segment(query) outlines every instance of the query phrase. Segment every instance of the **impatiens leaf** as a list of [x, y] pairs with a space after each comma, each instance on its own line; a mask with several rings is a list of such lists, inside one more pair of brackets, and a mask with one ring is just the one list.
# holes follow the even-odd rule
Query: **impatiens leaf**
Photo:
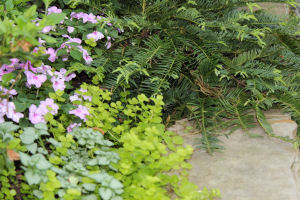
[[71, 50], [70, 53], [71, 56], [75, 59], [79, 61], [82, 60], [82, 53], [79, 51], [75, 50]]
[[40, 36], [46, 41], [48, 41], [46, 42], [52, 44], [57, 42], [58, 41], [54, 38], [50, 36], [43, 34]]

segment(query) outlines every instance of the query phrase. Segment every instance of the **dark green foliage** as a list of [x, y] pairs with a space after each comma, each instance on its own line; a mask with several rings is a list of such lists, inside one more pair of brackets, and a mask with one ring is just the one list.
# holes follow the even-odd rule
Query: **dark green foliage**
[[[204, 0], [192, 1], [169, 0], [151, 1], [122, 1], [116, 7], [112, 4], [108, 8], [110, 14], [115, 13], [114, 19], [126, 30], [114, 43], [112, 49], [105, 51], [103, 56], [108, 59], [108, 64], [104, 68], [106, 77], [103, 83], [104, 87], [113, 88], [116, 94], [125, 89], [130, 90], [132, 94], [141, 93], [150, 95], [164, 94], [167, 114], [164, 116], [178, 117], [191, 116], [191, 118], [199, 120], [199, 127], [203, 135], [202, 142], [210, 153], [219, 146], [210, 143], [216, 140], [208, 129], [229, 127], [248, 129], [253, 125], [254, 117], [249, 111], [254, 110], [258, 111], [257, 118], [261, 116], [259, 112], [277, 105], [282, 106], [295, 117], [299, 117], [299, 106], [297, 102], [299, 96], [298, 83], [298, 73], [300, 65], [299, 49], [300, 45], [295, 36], [297, 19], [295, 18], [284, 19], [260, 10], [252, 12], [252, 8], [257, 6], [254, 1], [250, 3], [239, 1], [227, 1], [223, 0], [213, 1]], [[119, 74], [110, 72], [119, 68], [121, 64], [120, 60], [128, 60], [138, 66], [127, 71], [123, 68], [123, 80]], [[146, 70], [147, 73], [139, 73], [140, 69]], [[271, 1], [280, 3], [286, 1]], [[129, 79], [124, 78], [132, 74]], [[94, 1], [90, 1], [91, 6]]]
[[211, 133], [219, 128], [227, 127], [248, 129], [252, 126], [255, 117], [259, 118], [259, 113], [255, 116], [249, 111], [260, 111], [276, 106], [282, 107], [286, 111], [291, 112], [295, 118], [299, 118], [299, 94], [300, 42], [296, 38], [298, 18], [292, 17], [285, 18], [273, 15], [260, 9], [254, 12], [253, 8], [259, 8], [257, 2], [264, 2], [287, 3], [294, 7], [295, 2], [279, 0], [266, 1], [212, 0], [117, 0], [113, 1], [105, 0], [101, 1], [87, 0], [69, 1], [69, 5], [86, 7], [94, 11], [104, 12], [116, 26], [124, 30], [115, 40], [110, 49], [101, 51], [101, 68], [105, 76], [101, 86], [112, 90], [116, 99], [123, 90], [130, 91], [131, 95], [143, 93], [149, 96], [163, 95], [165, 102], [165, 119], [174, 119], [188, 116], [197, 121], [203, 135], [202, 142], [210, 153], [214, 150], [212, 142], [216, 140]]

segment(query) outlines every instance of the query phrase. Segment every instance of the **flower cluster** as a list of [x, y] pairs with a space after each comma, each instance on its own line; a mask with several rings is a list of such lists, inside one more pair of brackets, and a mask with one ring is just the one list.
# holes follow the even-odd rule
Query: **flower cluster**
[[22, 119], [24, 116], [22, 113], [18, 112], [16, 112], [16, 108], [14, 103], [8, 100], [11, 98], [16, 95], [17, 95], [17, 91], [14, 89], [8, 90], [10, 89], [5, 88], [2, 86], [0, 86], [0, 96], [1, 94], [0, 103], [0, 123], [4, 122], [5, 121], [4, 118], [5, 116], [13, 121], [18, 123], [21, 117]]
[[65, 81], [67, 81], [67, 82], [71, 80], [76, 77], [75, 73], [72, 73], [67, 76], [66, 75], [66, 71], [67, 73], [66, 69], [62, 68], [64, 69], [62, 69], [58, 72], [59, 71], [55, 71], [51, 79], [52, 84], [54, 91], [58, 91], [59, 90], [63, 91], [64, 90], [66, 86], [65, 85]]
[[6, 99], [4, 99], [0, 98], [0, 123], [4, 122], [4, 116], [5, 116], [13, 121], [18, 123], [21, 117], [22, 118], [25, 116], [22, 113], [18, 112], [16, 112], [15, 104], [14, 103], [9, 101]]
[[58, 108], [59, 108], [57, 104], [55, 104], [53, 99], [48, 98], [44, 101], [41, 101], [39, 106], [37, 107], [36, 105], [32, 104], [29, 108], [29, 119], [32, 124], [42, 123], [46, 123], [45, 122], [44, 116], [49, 112], [53, 115], [57, 114], [58, 112]]
[[[86, 106], [78, 105], [76, 109], [69, 111], [69, 114], [72, 114], [76, 116], [85, 121], [86, 121], [86, 116], [89, 115], [90, 115], [89, 110]], [[81, 89], [80, 88], [79, 92], [75, 92], [75, 94], [69, 98], [71, 102], [77, 103], [75, 102], [78, 101], [82, 101], [82, 98], [91, 102], [93, 97], [82, 94], [87, 92], [87, 90]]]
[[[53, 14], [51, 13], [55, 13], [57, 14], [62, 13], [62, 10], [57, 8], [56, 6], [51, 6], [53, 7], [48, 8], [48, 15]], [[55, 27], [53, 26], [47, 26], [43, 28], [42, 33], [46, 33], [50, 32], [50, 31], [55, 29]], [[64, 21], [60, 22], [63, 23], [63, 22]]]
[[[66, 27], [66, 34], [61, 35], [64, 39], [60, 46], [56, 48], [52, 46], [48, 46], [47, 42], [40, 38], [38, 39], [39, 45], [33, 48], [32, 53], [39, 55], [41, 53], [48, 56], [48, 60], [52, 63], [56, 62], [60, 57], [62, 61], [68, 61], [72, 50], [78, 51], [82, 53], [82, 57], [86, 64], [92, 64], [93, 59], [89, 52], [82, 44], [82, 39], [88, 39], [94, 42], [106, 40], [104, 45], [107, 49], [111, 48], [113, 38], [105, 34], [99, 31], [100, 29], [96, 27], [99, 24], [106, 25], [112, 28], [112, 25], [106, 17], [87, 13], [80, 12], [78, 13], [72, 12], [70, 15], [60, 22], [60, 25], [54, 26], [47, 26], [40, 32], [46, 34], [52, 31], [56, 31]], [[43, 85], [50, 82], [54, 91], [64, 91], [66, 87], [65, 83], [70, 81], [76, 76], [75, 73], [68, 74], [66, 69], [62, 68], [58, 71], [50, 66], [43, 63], [39, 66], [35, 66], [29, 61], [21, 61], [16, 58], [10, 59], [10, 64], [4, 64], [0, 66], [0, 82], [5, 74], [11, 73], [17, 70], [21, 70], [20, 76], [23, 81], [25, 77], [25, 84], [27, 88], [44, 89]], [[1, 86], [0, 87], [0, 122], [4, 122], [6, 118], [18, 123], [20, 118], [24, 118], [24, 114], [16, 111], [16, 106], [10, 99], [17, 95], [17, 91], [14, 89], [7, 89]], [[54, 115], [58, 113], [59, 106], [55, 103], [53, 99], [47, 98], [38, 105], [33, 104], [29, 105], [29, 121], [33, 124], [42, 123], [46, 123], [44, 116], [49, 112]], [[69, 111], [69, 114], [74, 115], [84, 121], [86, 121], [88, 115], [90, 115], [88, 106], [78, 105], [75, 101], [81, 101], [86, 100], [91, 101], [92, 97], [85, 95], [86, 90], [81, 89], [69, 98], [77, 108]], [[74, 19], [79, 20], [78, 22], [86, 24], [89, 23], [95, 24], [93, 27], [98, 30], [92, 31], [81, 38], [75, 37], [74, 33], [76, 26], [65, 26], [66, 19], [71, 20], [73, 24], [75, 23]], [[48, 8], [47, 15], [62, 13], [62, 9], [53, 6]], [[79, 126], [82, 124], [73, 123], [68, 127], [68, 131], [75, 127]], [[68, 54], [58, 54], [59, 50], [63, 50]], [[40, 20], [38, 17], [35, 21], [36, 25], [39, 25]], [[119, 29], [118, 29], [119, 34], [124, 31]], [[13, 78], [11, 82], [15, 81]]]
[[79, 92], [74, 92], [76, 93], [72, 96], [70, 96], [70, 100], [71, 102], [79, 100], [80, 101], [82, 101], [81, 97], [85, 100], [87, 100], [91, 102], [92, 101], [92, 97], [90, 96], [84, 95], [82, 94], [87, 92], [88, 91], [81, 88], [80, 90], [79, 88]]
[[98, 20], [100, 21], [105, 18], [101, 17], [103, 16], [96, 16], [91, 13], [89, 14], [81, 12], [78, 13], [72, 12], [70, 16], [71, 18], [70, 17], [71, 21], [73, 18], [80, 20], [78, 19], [82, 19], [83, 21], [83, 23], [85, 23], [89, 22], [94, 24], [98, 22]]
[[86, 116], [89, 115], [90, 115], [89, 110], [90, 109], [85, 106], [79, 105], [78, 106], [76, 109], [69, 111], [69, 114], [72, 114], [76, 116], [85, 121], [87, 120]]
[[67, 132], [70, 132], [68, 133], [72, 132], [73, 128], [78, 127], [82, 126], [81, 125], [81, 123], [74, 123], [70, 124], [67, 128]]

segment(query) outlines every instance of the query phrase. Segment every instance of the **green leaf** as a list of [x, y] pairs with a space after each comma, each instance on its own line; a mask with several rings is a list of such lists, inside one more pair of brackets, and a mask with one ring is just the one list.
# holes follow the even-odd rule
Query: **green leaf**
[[260, 109], [258, 105], [256, 105], [256, 116], [259, 123], [265, 131], [266, 133], [270, 135], [274, 135], [274, 134], [273, 130], [271, 126], [266, 119], [264, 114], [262, 110]]
[[58, 13], [53, 13], [49, 15], [45, 17], [44, 17], [40, 23], [40, 27], [50, 26], [55, 25], [59, 23], [63, 20], [65, 19], [66, 15], [65, 13], [61, 13], [57, 14]]
[[43, 39], [48, 43], [53, 44], [57, 42], [57, 40], [53, 37], [43, 34], [40, 35], [42, 38]]
[[37, 149], [37, 144], [35, 143], [31, 143], [33, 144], [26, 145], [27, 150], [31, 152], [29, 153], [35, 154]]
[[173, 138], [172, 136], [172, 141], [173, 143], [178, 145], [183, 144], [183, 138], [179, 136], [174, 136]]
[[91, 38], [87, 40], [84, 40], [86, 44], [90, 45], [90, 46], [94, 47], [98, 44], [93, 40], [95, 39]]
[[25, 144], [29, 144], [33, 143], [36, 138], [37, 140], [37, 134], [35, 133], [35, 129], [31, 127], [27, 127], [29, 128], [25, 128], [23, 133], [20, 136], [21, 141]]
[[62, 159], [56, 156], [53, 156], [49, 158], [49, 161], [53, 164], [58, 165], [63, 162]]
[[14, 4], [12, 0], [6, 0], [5, 3], [6, 10], [12, 10], [14, 8]]
[[97, 159], [93, 159], [89, 160], [87, 164], [91, 166], [94, 166], [98, 164], [98, 163]]
[[37, 168], [43, 170], [48, 169], [52, 166], [50, 162], [48, 162], [42, 154], [37, 154], [33, 156], [32, 155], [32, 159], [33, 159], [37, 158], [38, 160], [38, 161], [36, 165]]
[[64, 94], [64, 91], [62, 90], [58, 90], [54, 93], [58, 94], [56, 95], [60, 97]]
[[79, 61], [82, 59], [82, 53], [80, 51], [76, 50], [71, 50], [70, 53], [71, 56], [75, 59]]
[[22, 152], [20, 152], [19, 155], [20, 155], [20, 159], [23, 165], [28, 166], [29, 165], [31, 160], [29, 155], [26, 154]]
[[27, 181], [29, 185], [38, 184], [39, 182], [40, 184], [41, 178], [39, 174], [34, 173], [34, 171], [30, 169], [29, 169], [25, 172], [25, 176]]
[[113, 189], [118, 189], [123, 188], [123, 186], [120, 181], [119, 181], [115, 179], [113, 179], [110, 184], [110, 187]]
[[97, 200], [98, 199], [96, 195], [92, 194], [84, 197], [83, 198], [82, 200]]
[[89, 191], [95, 191], [96, 185], [91, 183], [84, 183], [86, 184], [82, 184], [83, 188]]
[[16, 110], [14, 111], [19, 112], [24, 112], [31, 104], [27, 102], [21, 102], [17, 100], [13, 100], [14, 104], [15, 104]]
[[45, 8], [48, 8], [49, 6], [53, 1], [54, 0], [42, 0], [45, 6]]
[[59, 49], [56, 54], [57, 56], [61, 56], [66, 55], [68, 54], [66, 49]]
[[75, 189], [69, 189], [68, 188], [67, 193], [74, 196], [80, 196], [81, 194], [81, 192], [79, 190]]
[[34, 127], [38, 129], [45, 130], [47, 131], [48, 129], [47, 125], [44, 123], [37, 123], [39, 124], [35, 124]]
[[9, 74], [4, 74], [2, 77], [2, 85], [8, 85], [11, 80], [15, 77], [14, 74], [15, 73], [7, 73]]
[[15, 131], [20, 127], [16, 125], [11, 122], [2, 122], [4, 123], [0, 123], [0, 134], [2, 131], [3, 135], [5, 133], [11, 133]]
[[29, 18], [33, 17], [36, 13], [37, 6], [35, 5], [32, 6], [28, 9], [26, 11], [25, 10], [24, 17]]
[[99, 193], [103, 200], [108, 200], [112, 197], [113, 193], [111, 189], [107, 188], [100, 188], [99, 191]]

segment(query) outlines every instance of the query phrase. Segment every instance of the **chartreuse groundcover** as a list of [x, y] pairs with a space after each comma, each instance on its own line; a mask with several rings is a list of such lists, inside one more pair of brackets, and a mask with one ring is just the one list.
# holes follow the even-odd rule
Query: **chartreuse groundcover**
[[[166, 200], [170, 199], [193, 200], [213, 200], [222, 196], [217, 189], [199, 188], [188, 180], [188, 170], [195, 167], [201, 170], [201, 166], [191, 166], [186, 160], [190, 158], [193, 151], [192, 146], [184, 146], [182, 138], [166, 130], [166, 126], [175, 120], [186, 117], [195, 121], [200, 133], [198, 145], [211, 153], [222, 148], [215, 133], [224, 128], [241, 128], [246, 130], [253, 125], [254, 116], [269, 136], [275, 136], [271, 127], [265, 119], [263, 111], [275, 107], [290, 113], [299, 122], [300, 110], [299, 71], [300, 67], [299, 18], [293, 15], [279, 17], [263, 11], [258, 3], [268, 1], [207, 0], [7, 0], [0, 0], [0, 199], [9, 200], [56, 200]], [[275, 3], [284, 3], [293, 8], [297, 5], [294, 0], [271, 0]], [[299, 147], [299, 139], [280, 138]]]

